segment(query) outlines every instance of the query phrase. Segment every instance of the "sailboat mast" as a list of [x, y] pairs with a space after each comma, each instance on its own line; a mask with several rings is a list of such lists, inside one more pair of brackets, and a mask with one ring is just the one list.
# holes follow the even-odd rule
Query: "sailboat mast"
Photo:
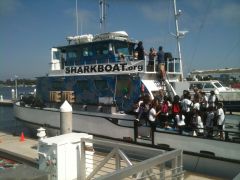
[[99, 1], [100, 9], [100, 30], [101, 32], [105, 32], [106, 30], [106, 20], [107, 6], [106, 0], [101, 0]]
[[177, 45], [178, 51], [178, 55], [180, 66], [181, 79], [180, 77], [181, 82], [183, 79], [183, 74], [182, 63], [182, 59], [181, 48], [180, 41], [179, 39], [181, 35], [180, 35], [179, 31], [178, 22], [178, 18], [181, 13], [180, 9], [177, 13], [176, 2], [176, 0], [173, 0], [174, 4], [173, 2], [174, 10], [175, 23], [176, 33]]

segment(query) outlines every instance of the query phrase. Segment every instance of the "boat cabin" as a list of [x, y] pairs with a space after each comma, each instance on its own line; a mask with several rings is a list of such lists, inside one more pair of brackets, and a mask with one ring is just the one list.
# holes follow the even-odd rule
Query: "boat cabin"
[[73, 37], [68, 37], [67, 39], [70, 45], [52, 48], [52, 58], [51, 62], [52, 66], [51, 69], [52, 71], [57, 70], [61, 70], [68, 66], [77, 66], [95, 64], [101, 64], [123, 62], [133, 60], [135, 42], [129, 39], [126, 32], [118, 31], [120, 32], [106, 33], [94, 36], [90, 35], [77, 36]]

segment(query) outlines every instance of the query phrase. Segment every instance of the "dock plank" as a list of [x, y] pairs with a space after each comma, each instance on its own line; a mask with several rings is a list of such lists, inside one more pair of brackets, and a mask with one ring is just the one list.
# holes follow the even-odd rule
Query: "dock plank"
[[33, 139], [27, 138], [26, 137], [24, 141], [20, 141], [20, 137], [5, 133], [0, 133], [0, 150], [1, 154], [5, 154], [5, 156], [10, 156], [14, 158], [12, 159], [16, 159], [25, 163], [33, 165], [33, 164], [37, 164], [38, 155], [37, 148], [38, 141]]

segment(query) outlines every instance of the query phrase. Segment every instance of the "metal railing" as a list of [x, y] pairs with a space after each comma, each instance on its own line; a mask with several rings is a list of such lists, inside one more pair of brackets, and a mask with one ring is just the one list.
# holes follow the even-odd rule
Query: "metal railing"
[[[134, 179], [183, 179], [184, 173], [182, 163], [183, 165], [183, 157], [182, 150], [175, 150], [167, 152], [162, 150], [130, 144], [114, 141], [109, 141], [93, 139], [89, 139], [81, 138], [81, 151], [80, 174], [80, 180], [99, 179], [103, 180]], [[96, 146], [103, 146], [105, 151], [108, 149], [108, 153], [98, 152], [94, 151], [93, 158], [87, 156], [88, 146], [86, 146], [87, 143], [91, 143]], [[91, 159], [93, 164], [89, 164], [91, 161], [87, 161]], [[90, 169], [87, 167], [92, 167]]]

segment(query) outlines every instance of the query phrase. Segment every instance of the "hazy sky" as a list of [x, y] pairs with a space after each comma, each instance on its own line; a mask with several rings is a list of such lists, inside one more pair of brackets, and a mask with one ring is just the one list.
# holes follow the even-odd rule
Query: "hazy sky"
[[[16, 75], [20, 78], [33, 78], [39, 76], [44, 75], [48, 72], [50, 59], [50, 48], [54, 46], [67, 44], [66, 37], [70, 35], [76, 35], [75, 0], [0, 0], [0, 80], [12, 78]], [[183, 61], [183, 65], [185, 74], [194, 69], [211, 69], [231, 67], [240, 68], [240, 0], [177, 0], [177, 7], [182, 10], [182, 15], [179, 20], [179, 24], [180, 30], [188, 30], [189, 32], [181, 42]], [[107, 21], [107, 31], [114, 31], [123, 30], [127, 31], [130, 37], [136, 40], [142, 40], [146, 51], [151, 47], [158, 48], [161, 44], [166, 51], [172, 52], [176, 56], [176, 39], [170, 34], [175, 32], [175, 28], [173, 18], [173, 0], [108, 0], [109, 7]], [[100, 32], [99, 25], [99, 0], [78, 0], [79, 24], [79, 34], [96, 34]]]

